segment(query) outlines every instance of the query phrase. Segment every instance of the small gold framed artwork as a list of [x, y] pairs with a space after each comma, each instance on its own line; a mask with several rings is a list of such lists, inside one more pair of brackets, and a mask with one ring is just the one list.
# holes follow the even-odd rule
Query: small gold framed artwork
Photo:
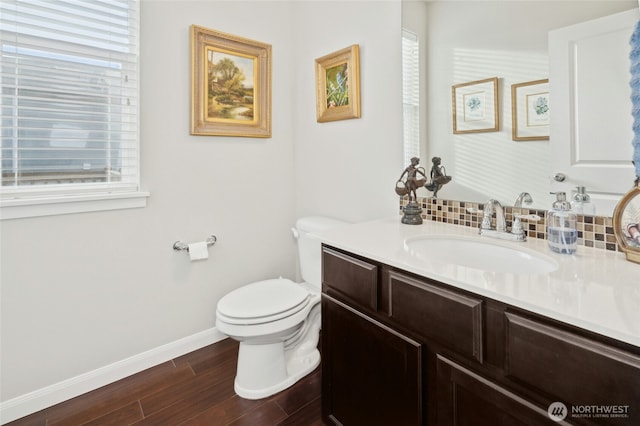
[[360, 118], [359, 46], [356, 44], [322, 57], [315, 60], [316, 66], [317, 108], [317, 122], [324, 122]]
[[511, 85], [512, 97], [512, 140], [517, 141], [549, 140], [550, 130], [550, 114], [549, 91], [549, 83], [548, 79], [534, 81]]
[[191, 25], [191, 134], [196, 135], [253, 137], [262, 138], [271, 137], [271, 45], [193, 25]]
[[499, 131], [498, 92], [498, 77], [486, 79], [459, 84], [452, 86], [453, 134], [459, 134]]
[[638, 263], [640, 263], [640, 187], [637, 183], [620, 201], [616, 206], [613, 217], [613, 221], [614, 233], [620, 249], [625, 253], [627, 260]]

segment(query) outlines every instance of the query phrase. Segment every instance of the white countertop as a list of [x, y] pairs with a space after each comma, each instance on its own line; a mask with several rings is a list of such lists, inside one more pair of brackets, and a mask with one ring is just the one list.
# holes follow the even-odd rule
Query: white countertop
[[[480, 236], [475, 228], [430, 221], [426, 221], [421, 225], [406, 225], [401, 223], [401, 217], [397, 217], [343, 226], [315, 234], [325, 243], [361, 256], [503, 302], [640, 347], [640, 265], [626, 260], [623, 253], [614, 252], [580, 246], [574, 255], [558, 254], [548, 249], [546, 240], [532, 238], [524, 242], [511, 242]], [[517, 274], [506, 272], [490, 272], [453, 264], [444, 264], [416, 258], [405, 249], [405, 239], [429, 235], [471, 237], [533, 250], [556, 261], [559, 265], [557, 270], [544, 274]]]

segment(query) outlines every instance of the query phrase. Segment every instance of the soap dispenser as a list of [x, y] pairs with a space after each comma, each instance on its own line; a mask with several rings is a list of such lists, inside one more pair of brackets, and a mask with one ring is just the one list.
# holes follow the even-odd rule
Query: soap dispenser
[[558, 253], [571, 254], [576, 253], [578, 236], [577, 229], [577, 216], [571, 209], [571, 204], [567, 201], [565, 192], [558, 192], [556, 195], [556, 200], [547, 215], [547, 236], [548, 244], [551, 250]]
[[587, 215], [595, 215], [595, 206], [590, 200], [590, 196], [586, 192], [585, 186], [576, 187], [577, 191], [573, 198], [571, 204], [571, 208], [576, 214]]

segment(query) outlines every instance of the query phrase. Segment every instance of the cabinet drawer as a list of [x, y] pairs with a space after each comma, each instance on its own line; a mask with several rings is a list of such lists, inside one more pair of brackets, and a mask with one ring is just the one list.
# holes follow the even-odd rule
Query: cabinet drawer
[[327, 247], [323, 247], [322, 258], [322, 288], [323, 292], [342, 300], [353, 303], [357, 305], [373, 311], [377, 310], [377, 283], [378, 269], [376, 265], [361, 260], [337, 251]]
[[418, 334], [428, 340], [433, 340], [463, 355], [483, 363], [483, 329], [482, 300], [451, 291], [393, 271], [389, 275], [389, 314], [396, 323]]
[[640, 416], [640, 356], [550, 325], [512, 313], [506, 312], [506, 337], [505, 372], [507, 377], [541, 391], [549, 397], [572, 405], [619, 406], [629, 406], [629, 418], [637, 420]]

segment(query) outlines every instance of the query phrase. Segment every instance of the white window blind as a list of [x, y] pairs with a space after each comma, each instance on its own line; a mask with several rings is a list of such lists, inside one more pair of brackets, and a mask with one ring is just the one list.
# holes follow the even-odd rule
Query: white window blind
[[74, 194], [128, 192], [139, 190], [138, 128], [138, 29], [139, 13], [137, 0], [0, 0], [2, 112], [2, 142], [0, 155], [2, 175], [2, 199], [36, 197], [51, 194]]
[[420, 107], [419, 103], [420, 95], [419, 52], [419, 44], [417, 36], [413, 33], [403, 29], [402, 40], [402, 61], [403, 83], [403, 124], [404, 134], [403, 138], [404, 150], [404, 165], [410, 164], [411, 157], [420, 157]]

